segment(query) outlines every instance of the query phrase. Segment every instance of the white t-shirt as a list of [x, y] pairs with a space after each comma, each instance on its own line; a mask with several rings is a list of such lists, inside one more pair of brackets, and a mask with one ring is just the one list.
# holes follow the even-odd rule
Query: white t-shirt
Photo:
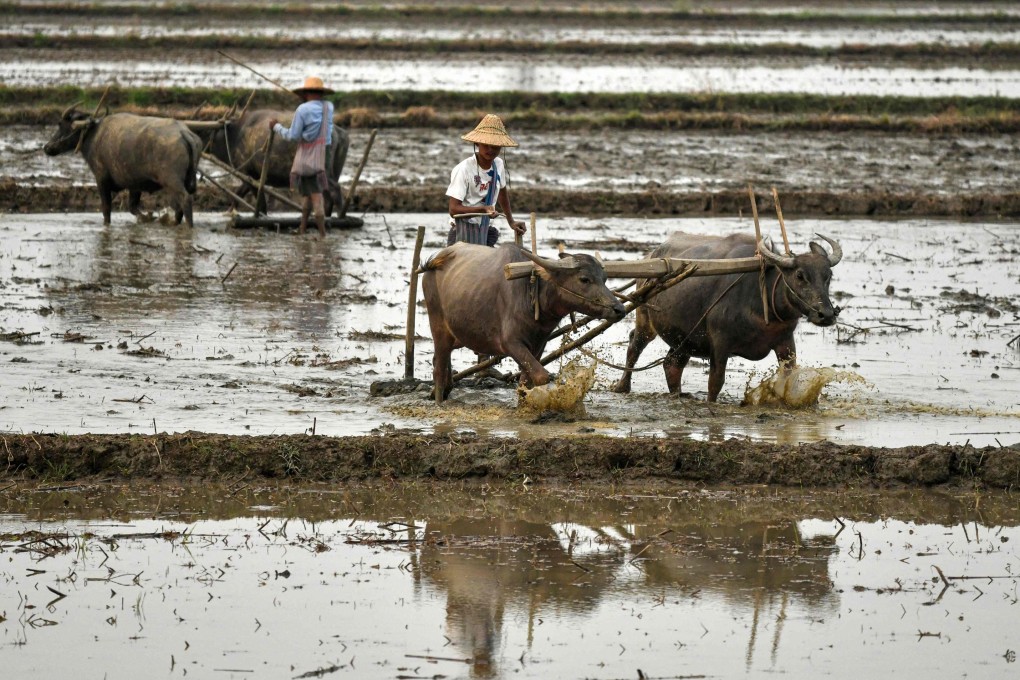
[[464, 206], [472, 207], [486, 205], [484, 198], [489, 190], [489, 184], [492, 180], [491, 171], [495, 168], [499, 181], [494, 190], [490, 205], [495, 205], [499, 190], [507, 186], [507, 179], [503, 159], [499, 157], [494, 159], [491, 170], [481, 170], [474, 155], [459, 163], [452, 171], [450, 184], [445, 195], [461, 201]]

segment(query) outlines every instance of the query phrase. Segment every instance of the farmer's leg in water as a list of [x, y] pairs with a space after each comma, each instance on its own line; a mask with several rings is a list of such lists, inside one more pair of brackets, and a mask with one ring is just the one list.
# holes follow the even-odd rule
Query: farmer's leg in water
[[325, 226], [325, 219], [323, 195], [322, 193], [313, 193], [310, 197], [314, 212], [316, 222], [320, 237], [325, 237], [326, 233]]
[[306, 230], [308, 218], [312, 208], [312, 201], [310, 196], [304, 196], [303, 198], [301, 216], [299, 228], [299, 234], [304, 234]]

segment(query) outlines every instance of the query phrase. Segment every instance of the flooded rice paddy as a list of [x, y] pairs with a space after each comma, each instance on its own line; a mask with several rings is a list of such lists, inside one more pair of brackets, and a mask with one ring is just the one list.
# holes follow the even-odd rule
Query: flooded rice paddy
[[773, 674], [801, 678], [893, 675], [909, 679], [935, 677], [1009, 677], [1015, 672], [1019, 521], [1015, 499], [994, 494], [968, 498], [927, 494], [773, 495], [769, 491], [555, 490], [478, 486], [457, 489], [421, 487], [259, 490], [236, 484], [217, 489], [59, 488], [0, 492], [0, 652], [7, 677], [55, 677], [87, 671], [85, 677], [357, 678], [721, 678]]
[[516, 21], [509, 25], [474, 21], [467, 25], [437, 25], [415, 26], [389, 21], [346, 21], [328, 25], [317, 19], [292, 19], [282, 28], [277, 19], [248, 21], [240, 28], [234, 19], [210, 17], [196, 19], [181, 17], [173, 22], [136, 16], [122, 17], [104, 17], [97, 19], [82, 17], [69, 19], [14, 21], [4, 33], [13, 36], [85, 37], [186, 38], [241, 35], [271, 39], [305, 40], [372, 41], [426, 42], [431, 41], [531, 41], [539, 43], [572, 43], [610, 45], [680, 43], [703, 45], [761, 45], [778, 43], [823, 48], [832, 48], [848, 45], [890, 46], [933, 42], [953, 46], [1020, 42], [1020, 30], [955, 25], [950, 18], [944, 26], [914, 29], [852, 26], [799, 28], [737, 27], [722, 29], [651, 26], [559, 26], [554, 22]]
[[[99, 214], [3, 215], [0, 219], [0, 384], [2, 429], [13, 432], [175, 432], [360, 434], [397, 427], [436, 432], [472, 430], [484, 435], [541, 436], [587, 432], [723, 439], [738, 436], [782, 443], [826, 440], [880, 446], [944, 443], [1006, 445], [1020, 441], [1020, 331], [1015, 292], [1020, 282], [1020, 233], [1014, 224], [946, 221], [808, 220], [786, 215], [797, 252], [812, 233], [823, 233], [841, 241], [846, 256], [834, 272], [833, 302], [843, 307], [839, 325], [825, 329], [802, 323], [796, 334], [801, 365], [850, 372], [863, 380], [828, 384], [817, 405], [804, 409], [739, 406], [746, 392], [768, 377], [775, 362], [732, 359], [719, 405], [706, 405], [707, 364], [694, 359], [682, 385], [695, 399], [668, 399], [660, 369], [636, 373], [631, 396], [608, 391], [618, 372], [600, 364], [581, 419], [546, 422], [518, 409], [513, 389], [457, 388], [446, 406], [436, 407], [423, 392], [387, 398], [369, 397], [371, 382], [402, 378], [408, 272], [416, 225], [427, 225], [426, 256], [445, 242], [445, 218], [435, 214], [366, 214], [364, 229], [330, 233], [324, 242], [271, 231], [231, 231], [220, 214], [198, 214], [195, 230], [139, 222], [115, 212], [113, 226], [103, 228]], [[558, 242], [611, 259], [635, 258], [674, 230], [714, 234], [753, 233], [750, 219], [539, 218], [540, 249], [550, 255]], [[599, 338], [590, 348], [605, 361], [623, 363], [630, 318]], [[431, 347], [425, 310], [418, 301], [415, 375], [431, 378]], [[658, 339], [644, 352], [643, 362], [660, 358], [665, 347]], [[454, 354], [455, 370], [473, 364], [473, 354], [461, 350]], [[765, 230], [778, 237], [776, 222], [763, 215]]]
[[[927, 68], [852, 66], [811, 63], [766, 66], [742, 63], [716, 64], [687, 59], [681, 64], [665, 64], [662, 58], [642, 59], [615, 57], [607, 62], [570, 56], [553, 60], [516, 55], [488, 67], [490, 86], [493, 91], [566, 92], [632, 92], [638, 82], [644, 92], [803, 93], [838, 95], [929, 96], [1020, 96], [1020, 71], [1013, 69], [996, 70], [968, 67], [939, 67]], [[260, 78], [226, 60], [205, 54], [184, 52], [159, 58], [131, 59], [131, 69], [124, 69], [123, 55], [93, 49], [58, 61], [49, 56], [32, 57], [31, 50], [23, 50], [0, 63], [0, 83], [10, 87], [73, 86], [258, 88], [265, 84]], [[268, 58], [256, 56], [247, 63], [271, 79], [287, 82], [297, 73], [318, 73], [327, 82], [343, 90], [458, 90], [477, 71], [477, 61], [471, 57], [429, 60]]]

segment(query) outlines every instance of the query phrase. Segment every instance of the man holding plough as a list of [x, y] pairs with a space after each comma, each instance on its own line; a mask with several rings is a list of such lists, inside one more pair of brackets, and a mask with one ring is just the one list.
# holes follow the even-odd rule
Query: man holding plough
[[509, 196], [509, 184], [504, 160], [500, 156], [502, 148], [519, 146], [508, 134], [501, 119], [493, 114], [487, 114], [472, 132], [462, 135], [461, 139], [475, 144], [475, 153], [457, 165], [451, 173], [451, 181], [446, 193], [449, 199], [449, 213], [452, 219], [448, 239], [448, 245], [461, 241], [480, 245], [495, 246], [500, 232], [490, 222], [499, 215], [495, 209], [498, 204], [511, 227], [516, 234], [522, 234], [527, 230], [523, 222], [513, 220]]
[[333, 93], [319, 77], [310, 76], [305, 79], [303, 86], [292, 91], [302, 97], [305, 102], [297, 107], [290, 129], [284, 128], [275, 118], [269, 121], [270, 129], [288, 141], [298, 142], [299, 146], [292, 165], [290, 177], [291, 190], [298, 192], [304, 197], [299, 232], [305, 234], [309, 215], [313, 210], [320, 237], [325, 237], [325, 214], [323, 204], [323, 192], [327, 190], [328, 183], [325, 167], [326, 152], [332, 142], [332, 134], [334, 107], [332, 103], [323, 99], [324, 95]]

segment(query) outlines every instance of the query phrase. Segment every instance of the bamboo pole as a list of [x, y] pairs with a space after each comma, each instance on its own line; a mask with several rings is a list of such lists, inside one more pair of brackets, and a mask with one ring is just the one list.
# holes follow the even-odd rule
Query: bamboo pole
[[756, 203], [756, 198], [754, 190], [750, 182], [748, 185], [748, 191], [751, 203], [752, 213], [756, 236], [756, 244], [760, 242], [762, 237]]
[[[756, 204], [756, 197], [752, 185], [748, 182], [748, 190], [751, 202], [752, 212], [756, 236], [756, 252], [760, 258], [760, 246], [762, 238]], [[763, 317], [767, 325], [769, 321], [769, 316], [767, 292], [764, 283], [765, 270], [764, 265], [764, 259], [761, 258], [759, 272], [759, 286], [763, 310]]]
[[205, 173], [200, 170], [197, 170], [201, 177], [217, 188], [225, 193], [236, 201], [245, 206], [247, 209], [254, 210], [254, 207], [244, 199], [237, 194], [221, 184]]
[[[275, 130], [270, 128], [264, 151], [260, 176], [260, 180], [256, 192], [255, 205], [253, 213], [253, 217], [259, 217], [259, 212], [261, 201], [263, 197], [266, 180], [270, 163], [270, 156], [275, 134]], [[268, 200], [265, 212], [268, 215]]]
[[378, 130], [374, 128], [371, 133], [361, 160], [357, 168], [350, 187], [344, 198], [344, 202], [340, 211], [339, 215], [342, 216], [346, 215], [347, 210], [351, 203], [359, 181], [361, 173], [367, 161], [368, 157]]
[[780, 204], [778, 193], [775, 187], [773, 185], [772, 189], [777, 215], [780, 226], [785, 248], [786, 255], [792, 255], [786, 228]]
[[[712, 259], [660, 258], [626, 261], [605, 261], [602, 265], [609, 278], [633, 278], [644, 279], [653, 278], [679, 271], [689, 266], [693, 266], [697, 268], [693, 276], [712, 276], [757, 271], [760, 267], [759, 257], [747, 257], [746, 258]], [[535, 266], [531, 261], [507, 263], [504, 267], [504, 275], [509, 280], [529, 277]], [[568, 260], [559, 260], [562, 264]]]
[[418, 271], [420, 263], [420, 255], [426, 230], [425, 226], [418, 226], [416, 240], [413, 254], [409, 286], [409, 294], [406, 327], [404, 368], [404, 379], [409, 381], [414, 379], [414, 343], [416, 312], [415, 307], [417, 298]]
[[220, 50], [217, 50], [217, 53], [238, 65], [248, 70], [264, 80], [272, 84], [278, 88], [300, 98], [301, 96], [278, 82], [266, 76], [244, 63]]
[[[256, 182], [251, 178], [212, 155], [204, 152], [201, 157], [224, 170], [238, 179], [248, 184], [254, 188], [258, 188]], [[286, 204], [299, 211], [303, 210], [301, 205], [281, 192], [267, 186], [263, 188], [266, 194]]]
[[[537, 322], [540, 316], [539, 303], [539, 297], [537, 287], [537, 269], [532, 269], [530, 281], [534, 295], [534, 318]], [[536, 212], [530, 212], [530, 224], [531, 250], [532, 254], [537, 255]]]

